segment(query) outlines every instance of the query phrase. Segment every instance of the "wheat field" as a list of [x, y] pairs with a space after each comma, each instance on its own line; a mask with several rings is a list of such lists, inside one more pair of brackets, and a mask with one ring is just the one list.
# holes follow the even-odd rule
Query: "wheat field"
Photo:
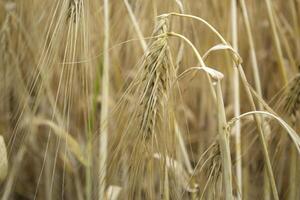
[[73, 0], [53, 0], [49, 1], [33, 0], [22, 1], [12, 0], [0, 0], [0, 200], [129, 200], [133, 199], [170, 200], [184, 199], [199, 200], [251, 200], [255, 199], [270, 200], [300, 200], [300, 6], [300, 0]]

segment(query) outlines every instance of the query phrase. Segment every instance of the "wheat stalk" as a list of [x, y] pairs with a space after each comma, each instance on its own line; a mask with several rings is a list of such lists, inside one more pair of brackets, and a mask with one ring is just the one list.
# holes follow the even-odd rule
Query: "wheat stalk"
[[[241, 200], [242, 198], [242, 159], [240, 159], [241, 155], [241, 124], [237, 122], [235, 129], [235, 136], [236, 164], [236, 169], [237, 185], [238, 191], [240, 191], [238, 194], [238, 199]], [[234, 115], [239, 117], [240, 113], [240, 87], [238, 70], [235, 66], [233, 69], [233, 95], [234, 111]], [[236, 0], [232, 0], [231, 3], [231, 8], [232, 34], [232, 38], [233, 48], [237, 53], [238, 51], [238, 39], [237, 10], [237, 2]], [[233, 64], [235, 64], [234, 61]]]
[[0, 183], [2, 183], [5, 179], [8, 173], [8, 165], [7, 152], [6, 147], [3, 136], [1, 134], [0, 136]]
[[109, 2], [108, 0], [104, 0], [104, 26], [105, 30], [104, 39], [104, 57], [103, 66], [102, 89], [102, 96], [101, 121], [101, 125], [102, 131], [100, 137], [99, 146], [100, 144], [99, 151], [100, 160], [99, 163], [99, 171], [100, 175], [99, 182], [99, 200], [104, 199], [106, 199], [105, 195], [106, 193], [106, 189], [107, 183], [106, 179], [107, 173], [107, 159], [108, 133], [108, 129], [105, 123], [107, 123], [108, 119], [108, 113], [109, 91], [109, 67], [110, 61], [108, 49], [109, 49], [109, 27], [110, 29], [109, 22]]

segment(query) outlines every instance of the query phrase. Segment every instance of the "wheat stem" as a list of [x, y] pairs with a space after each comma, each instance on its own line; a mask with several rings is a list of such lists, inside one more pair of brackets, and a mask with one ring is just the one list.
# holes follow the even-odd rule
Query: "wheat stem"
[[124, 0], [125, 5], [131, 20], [133, 24], [133, 25], [138, 37], [143, 50], [146, 51], [147, 49], [147, 45], [144, 38], [141, 30], [139, 26], [136, 18], [128, 1], [129, 0]]
[[[240, 122], [237, 122], [235, 128], [235, 136], [236, 164], [236, 175], [237, 179], [238, 195], [237, 195], [239, 200], [242, 199], [242, 169], [241, 148], [241, 126]], [[240, 90], [239, 77], [238, 70], [235, 66], [233, 69], [234, 70], [233, 75], [233, 85], [234, 107], [234, 116], [239, 116], [240, 114]], [[231, 6], [232, 36], [232, 40], [233, 48], [237, 53], [238, 49], [238, 37], [237, 16], [237, 4], [236, 0], [231, 0]]]
[[104, 45], [103, 49], [104, 53], [103, 60], [103, 68], [102, 87], [102, 91], [101, 114], [101, 125], [100, 142], [99, 157], [100, 155], [99, 166], [99, 173], [100, 178], [99, 187], [99, 200], [107, 199], [105, 193], [106, 189], [107, 161], [108, 129], [105, 123], [108, 123], [108, 116], [109, 88], [109, 33], [110, 35], [109, 28], [109, 0], [105, 0], [103, 1], [104, 5]]
[[[270, 158], [268, 152], [267, 144], [265, 139], [264, 136], [262, 120], [264, 118], [260, 118], [259, 116], [254, 115], [254, 118], [258, 129], [260, 142], [262, 146], [263, 150], [263, 153], [266, 165], [266, 169], [268, 174], [269, 182], [270, 180], [271, 187], [273, 194], [273, 196], [275, 200], [279, 200], [278, 192], [276, 186], [275, 180], [272, 169]], [[246, 91], [247, 97], [251, 106], [251, 109], [255, 111], [256, 111], [256, 105], [255, 105], [253, 97], [249, 88], [247, 80], [241, 65], [238, 65], [238, 68], [240, 75], [242, 81]]]
[[285, 85], [288, 81], [288, 78], [286, 72], [283, 55], [282, 51], [278, 34], [276, 28], [276, 26], [273, 12], [272, 3], [270, 0], [265, 0], [266, 5], [267, 7], [267, 11], [269, 22], [271, 26], [272, 33], [274, 42], [275, 42], [275, 46], [277, 55], [277, 57], [279, 64], [280, 71], [282, 76], [283, 82]]
[[226, 130], [227, 125], [223, 99], [222, 94], [221, 85], [221, 81], [219, 80], [217, 81], [216, 90], [217, 98], [218, 118], [218, 124], [219, 140], [221, 155], [222, 162], [222, 166], [223, 172], [222, 170], [224, 184], [225, 188], [225, 192], [226, 200], [233, 200], [232, 191], [232, 182], [231, 161], [230, 153], [229, 140], [229, 136], [227, 128]]
[[8, 171], [8, 163], [7, 154], [6, 145], [4, 141], [4, 139], [2, 135], [0, 135], [0, 184], [4, 181], [7, 175]]

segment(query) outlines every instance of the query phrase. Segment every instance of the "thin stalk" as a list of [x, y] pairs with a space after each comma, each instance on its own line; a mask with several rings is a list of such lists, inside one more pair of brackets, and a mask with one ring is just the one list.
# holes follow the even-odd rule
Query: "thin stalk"
[[221, 81], [219, 80], [217, 81], [216, 90], [217, 101], [218, 115], [218, 124], [219, 142], [221, 154], [222, 164], [222, 171], [224, 184], [225, 188], [225, 192], [226, 200], [231, 200], [233, 199], [232, 192], [232, 182], [231, 161], [230, 153], [229, 140], [229, 135], [225, 125], [227, 125], [223, 99], [222, 94], [221, 85]]
[[[265, 139], [264, 136], [262, 118], [256, 115], [254, 115], [254, 117], [258, 130], [260, 142], [262, 146], [263, 150], [263, 153], [266, 165], [266, 168], [268, 176], [272, 191], [274, 199], [277, 200], [279, 200], [278, 192], [276, 186], [275, 180], [272, 169], [270, 158], [268, 152], [267, 144]], [[241, 79], [245, 88], [247, 96], [248, 99], [252, 110], [255, 111], [257, 110], [254, 101], [251, 91], [248, 86], [248, 83], [244, 72], [241, 65], [238, 65], [238, 69], [240, 74]]]
[[289, 188], [288, 200], [293, 200], [297, 199], [297, 164], [297, 160], [298, 154], [297, 150], [294, 146], [290, 146], [290, 154], [291, 152], [290, 161], [291, 159], [290, 164], [289, 170], [290, 170], [289, 179], [289, 183], [288, 190]]
[[[256, 90], [261, 97], [262, 95], [261, 84], [259, 72], [258, 68], [258, 64], [256, 55], [255, 50], [255, 46], [252, 32], [250, 24], [250, 22], [247, 9], [245, 2], [245, 0], [240, 0], [242, 10], [243, 18], [245, 23], [246, 31], [247, 36], [249, 41], [250, 53], [252, 65], [252, 69], [254, 74], [254, 81]], [[259, 108], [261, 108], [261, 105], [259, 105]]]
[[[236, 164], [236, 168], [237, 186], [239, 191], [237, 196], [239, 200], [242, 199], [242, 171], [241, 140], [241, 126], [240, 122], [237, 122], [235, 126], [235, 136]], [[233, 92], [234, 100], [233, 98], [234, 104], [234, 115], [235, 117], [240, 115], [240, 92], [239, 75], [238, 70], [235, 66], [233, 69], [234, 70], [233, 75]], [[231, 0], [231, 9], [232, 31], [232, 42], [233, 48], [237, 53], [238, 49], [238, 42], [237, 11], [237, 4], [236, 0]]]
[[295, 40], [296, 44], [296, 48], [297, 52], [296, 58], [299, 58], [300, 42], [299, 38], [300, 34], [299, 21], [298, 19], [297, 6], [295, 2], [295, 0], [290, 0], [290, 8], [292, 11], [293, 23]]
[[147, 47], [147, 45], [144, 39], [143, 35], [139, 26], [136, 18], [134, 14], [128, 1], [129, 0], [124, 0], [125, 5], [129, 14], [131, 20], [133, 24], [135, 30], [137, 34], [143, 50], [146, 51]]
[[[285, 28], [286, 26], [286, 22], [282, 20], [282, 21], [278, 18], [277, 17], [275, 21], [276, 23], [276, 27], [277, 27], [279, 32], [279, 36], [282, 42], [282, 44], [288, 59], [290, 63], [291, 68], [291, 72], [292, 74], [297, 73], [298, 67], [297, 69], [297, 64], [295, 62], [295, 58], [294, 58], [290, 44], [291, 44], [288, 39], [284, 31], [284, 26]], [[281, 28], [282, 26], [283, 28]]]
[[271, 200], [270, 184], [269, 180], [268, 182], [269, 177], [268, 179], [268, 174], [266, 166], [264, 166], [263, 171], [263, 196], [264, 200]]
[[8, 173], [8, 163], [7, 152], [6, 145], [4, 139], [2, 135], [0, 135], [0, 184], [4, 181]]
[[267, 10], [269, 22], [271, 26], [273, 38], [275, 45], [277, 57], [279, 64], [280, 71], [282, 76], [284, 86], [288, 82], [288, 78], [286, 73], [286, 69], [285, 68], [283, 55], [280, 43], [279, 37], [277, 32], [276, 27], [275, 21], [273, 13], [272, 2], [269, 0], [265, 0], [266, 6], [267, 6]]
[[[258, 67], [257, 57], [256, 57], [254, 41], [250, 24], [250, 22], [246, 5], [244, 0], [240, 0], [242, 9], [243, 17], [245, 23], [246, 31], [249, 43], [251, 60], [252, 64], [252, 69], [254, 76], [254, 82], [256, 90], [261, 97], [262, 95], [262, 94], [260, 78]], [[268, 177], [267, 174], [265, 167], [264, 170], [264, 189], [265, 191], [269, 191]], [[262, 106], [259, 102], [258, 105], [259, 110], [263, 109], [262, 108]], [[269, 192], [264, 192], [264, 194], [268, 193]], [[262, 118], [262, 122], [263, 124], [263, 120]], [[265, 197], [265, 199], [269, 199], [267, 198]]]
[[[52, 160], [50, 156], [49, 157], [46, 161], [45, 164], [45, 171], [44, 175], [45, 181], [45, 197], [46, 195], [45, 199], [47, 200], [49, 200], [53, 199], [52, 196], [52, 191], [48, 189], [51, 188], [51, 166], [52, 168], [51, 164]], [[53, 152], [49, 152], [49, 154], [51, 153]]]
[[187, 150], [186, 149], [182, 135], [177, 122], [178, 121], [174, 120], [175, 128], [175, 133], [179, 143], [181, 152], [182, 154], [185, 165], [190, 175], [191, 174], [193, 173], [193, 169], [191, 164], [190, 161]]
[[106, 190], [107, 156], [107, 147], [108, 133], [108, 129], [106, 125], [106, 122], [108, 125], [108, 109], [109, 103], [108, 105], [109, 99], [109, 0], [103, 0], [104, 6], [104, 39], [103, 66], [102, 87], [102, 91], [101, 114], [101, 123], [100, 121], [101, 126], [100, 141], [99, 154], [100, 158], [99, 165], [99, 175], [100, 179], [99, 186], [99, 200], [107, 199], [105, 194]]
[[170, 194], [169, 187], [169, 181], [168, 172], [168, 168], [167, 164], [165, 164], [164, 171], [165, 171], [164, 184], [164, 200], [169, 200], [170, 198], [169, 192]]
[[[290, 158], [291, 160], [290, 165], [289, 188], [289, 194], [288, 199], [291, 200], [297, 199], [297, 186], [299, 186], [299, 181], [297, 178], [297, 172], [298, 164], [297, 151], [295, 147], [291, 146], [290, 151], [291, 156]], [[299, 28], [299, 23], [298, 21], [296, 7], [295, 2], [294, 0], [290, 0], [289, 2], [293, 20], [294, 34], [296, 36], [295, 39], [296, 47], [296, 51], [298, 54], [300, 49], [299, 38], [300, 33]], [[298, 56], [299, 55], [296, 55], [296, 59]]]

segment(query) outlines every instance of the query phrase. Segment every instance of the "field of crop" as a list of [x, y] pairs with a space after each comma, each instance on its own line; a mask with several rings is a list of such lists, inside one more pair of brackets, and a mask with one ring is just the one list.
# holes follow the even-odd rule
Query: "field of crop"
[[159, 200], [213, 200], [282, 200], [300, 200], [300, 0], [70, 0], [28, 0], [24, 1], [10, 0], [0, 0], [0, 200], [7, 200]]

